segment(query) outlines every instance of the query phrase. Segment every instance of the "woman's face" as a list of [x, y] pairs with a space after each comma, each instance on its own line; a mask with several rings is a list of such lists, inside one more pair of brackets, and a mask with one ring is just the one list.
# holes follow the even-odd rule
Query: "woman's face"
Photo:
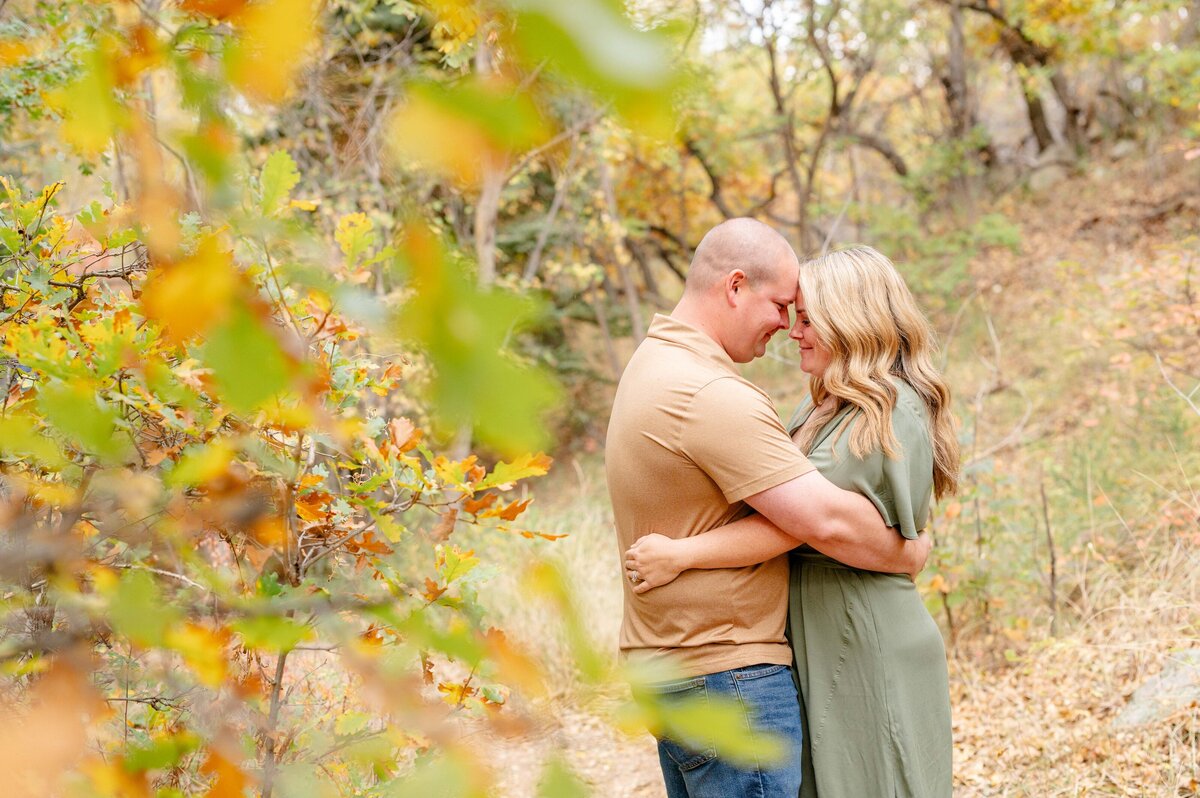
[[813, 376], [822, 376], [832, 360], [831, 352], [823, 345], [815, 328], [811, 325], [806, 309], [803, 293], [798, 290], [796, 304], [796, 320], [789, 333], [789, 337], [798, 342], [801, 361], [800, 366], [803, 371]]

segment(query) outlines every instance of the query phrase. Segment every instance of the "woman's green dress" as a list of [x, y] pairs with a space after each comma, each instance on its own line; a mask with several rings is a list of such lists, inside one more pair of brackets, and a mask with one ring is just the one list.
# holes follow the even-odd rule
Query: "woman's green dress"
[[[952, 738], [947, 669], [943, 639], [911, 580], [905, 575], [883, 574], [849, 568], [806, 546], [792, 552], [789, 624], [804, 711], [804, 774], [800, 798], [941, 798], [952, 794]], [[861, 460], [849, 452], [849, 430], [836, 434], [854, 410], [847, 408], [821, 428], [808, 455], [821, 474], [839, 487], [866, 495], [876, 506], [886, 522], [906, 538], [915, 539], [927, 521], [932, 489], [932, 446], [927, 411], [919, 396], [908, 384], [897, 381], [898, 399], [892, 415], [893, 430], [902, 450], [897, 460], [875, 450]], [[787, 427], [793, 433], [812, 413], [811, 399], [805, 399]]]

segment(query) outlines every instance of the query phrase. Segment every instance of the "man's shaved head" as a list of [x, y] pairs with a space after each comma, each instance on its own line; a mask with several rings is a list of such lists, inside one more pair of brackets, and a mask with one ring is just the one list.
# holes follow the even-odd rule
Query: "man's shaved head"
[[751, 218], [734, 218], [717, 225], [706, 234], [696, 249], [686, 280], [686, 291], [690, 293], [707, 291], [733, 270], [739, 269], [745, 273], [748, 282], [755, 283], [771, 279], [782, 262], [799, 264], [794, 252], [784, 237], [768, 225]]

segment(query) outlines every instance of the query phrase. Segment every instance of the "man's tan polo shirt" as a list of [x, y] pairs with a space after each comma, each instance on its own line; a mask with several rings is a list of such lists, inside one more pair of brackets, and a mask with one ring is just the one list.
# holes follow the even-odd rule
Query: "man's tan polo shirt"
[[[620, 552], [651, 531], [675, 538], [705, 533], [751, 512], [742, 500], [814, 469], [786, 434], [769, 396], [739, 375], [734, 364], [722, 348], [706, 334], [670, 316], [656, 315], [644, 341], [639, 345], [620, 380], [609, 425], [606, 446], [606, 469]], [[624, 611], [620, 637], [620, 650], [632, 660], [664, 658], [687, 675], [707, 674], [755, 664], [790, 664], [793, 659], [784, 635], [787, 608], [788, 568], [786, 555], [761, 564], [742, 568], [686, 571], [669, 584], [636, 596], [624, 582]]]

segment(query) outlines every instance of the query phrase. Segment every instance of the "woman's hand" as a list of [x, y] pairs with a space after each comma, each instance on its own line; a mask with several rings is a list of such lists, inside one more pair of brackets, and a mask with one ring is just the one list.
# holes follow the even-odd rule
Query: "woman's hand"
[[638, 539], [624, 554], [625, 577], [632, 583], [634, 594], [642, 594], [656, 587], [671, 583], [687, 566], [680, 560], [682, 541], [672, 539], [656, 533], [652, 533]]

